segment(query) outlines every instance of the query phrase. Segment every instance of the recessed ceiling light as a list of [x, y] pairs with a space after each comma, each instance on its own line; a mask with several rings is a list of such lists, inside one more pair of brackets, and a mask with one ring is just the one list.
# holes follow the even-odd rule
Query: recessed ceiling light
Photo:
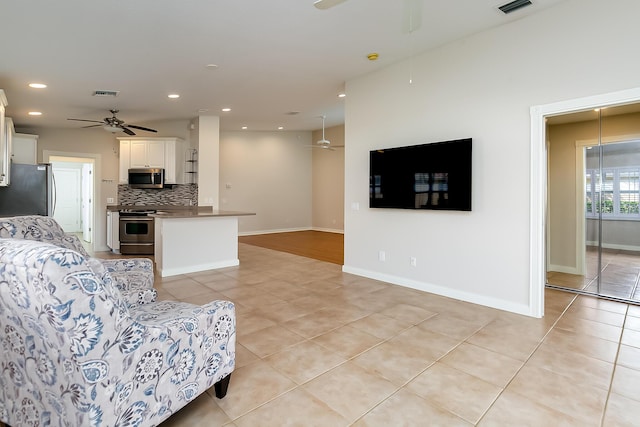
[[283, 126], [279, 126], [278, 129], [278, 130], [282, 130], [285, 128]]
[[221, 109], [223, 110], [221, 111], [226, 112], [230, 112], [231, 110], [231, 108], [226, 107]]
[[170, 94], [169, 93], [168, 98], [175, 99], [179, 98], [181, 96], [178, 94]]
[[246, 130], [249, 128], [246, 126], [242, 126], [241, 130], [242, 128], [242, 130]]
[[346, 93], [339, 93], [338, 96], [339, 98], [343, 98], [346, 97]]
[[199, 113], [203, 113], [208, 112], [208, 109], [202, 108], [203, 109], [198, 109], [197, 112]]
[[216, 64], [207, 64], [206, 67], [208, 69], [214, 69], [218, 68], [218, 65]]
[[28, 112], [28, 115], [33, 116], [38, 116], [42, 115], [42, 112], [36, 111], [32, 111]]
[[40, 89], [48, 87], [46, 86], [48, 85], [41, 83], [31, 83], [30, 82], [29, 87], [34, 88]]

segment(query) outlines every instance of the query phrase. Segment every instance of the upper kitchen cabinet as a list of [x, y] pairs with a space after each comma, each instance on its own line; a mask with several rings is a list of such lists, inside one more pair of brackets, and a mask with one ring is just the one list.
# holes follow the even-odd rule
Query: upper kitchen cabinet
[[130, 149], [130, 168], [165, 168], [165, 140], [131, 140]]
[[13, 135], [12, 148], [12, 155], [13, 163], [28, 164], [37, 164], [37, 149], [38, 135], [16, 133]]
[[165, 169], [165, 184], [176, 184], [181, 183], [182, 158], [183, 146], [183, 140], [179, 138], [118, 138], [120, 142], [120, 165], [119, 182], [122, 184], [128, 184], [128, 169], [133, 168], [161, 168]]
[[[8, 103], [4, 91], [0, 88], [0, 186], [8, 186], [10, 178], [11, 154], [10, 139], [13, 133], [13, 129], [10, 130], [5, 117], [5, 110]], [[11, 128], [13, 127], [11, 123]]]

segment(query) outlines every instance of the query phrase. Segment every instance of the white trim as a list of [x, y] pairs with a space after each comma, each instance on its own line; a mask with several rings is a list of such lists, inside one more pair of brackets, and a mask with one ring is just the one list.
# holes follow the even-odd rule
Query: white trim
[[342, 271], [348, 273], [405, 287], [448, 297], [463, 301], [486, 306], [514, 313], [526, 315], [530, 315], [530, 310], [529, 306], [522, 304], [516, 304], [506, 301], [494, 298], [490, 298], [482, 295], [459, 291], [451, 288], [434, 284], [417, 281], [405, 278], [353, 267], [343, 266]]
[[546, 210], [546, 174], [545, 117], [616, 105], [633, 103], [640, 101], [640, 87], [626, 90], [531, 107], [531, 133], [530, 150], [531, 154], [530, 183], [530, 292], [529, 308], [531, 316], [540, 317], [544, 314], [544, 287], [546, 282], [544, 241], [546, 221], [545, 216]]

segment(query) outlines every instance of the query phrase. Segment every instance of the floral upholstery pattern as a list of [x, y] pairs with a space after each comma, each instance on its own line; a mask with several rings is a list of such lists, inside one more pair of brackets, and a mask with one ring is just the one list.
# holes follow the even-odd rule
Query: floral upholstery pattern
[[[0, 218], [0, 238], [12, 238], [32, 240], [51, 243], [55, 245], [77, 251], [86, 258], [90, 257], [77, 236], [66, 233], [53, 218], [44, 216], [32, 215]], [[158, 293], [153, 287], [154, 275], [152, 261], [147, 258], [129, 258], [127, 259], [100, 260], [111, 274], [116, 286], [122, 291], [123, 297], [127, 300], [129, 305], [141, 304], [155, 301]]]
[[12, 426], [156, 426], [214, 384], [218, 397], [224, 397], [235, 359], [235, 312], [233, 302], [216, 301], [200, 306], [179, 302], [166, 301], [130, 306], [122, 298], [107, 268], [96, 259], [87, 258], [77, 251], [37, 241], [0, 238], [0, 421]]

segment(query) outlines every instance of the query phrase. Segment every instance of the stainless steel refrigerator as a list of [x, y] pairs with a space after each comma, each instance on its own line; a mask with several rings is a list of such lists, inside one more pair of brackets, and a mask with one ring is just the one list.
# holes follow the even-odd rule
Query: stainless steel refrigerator
[[0, 217], [24, 215], [38, 215], [53, 216], [55, 207], [55, 188], [51, 164], [40, 164], [36, 165], [26, 164], [12, 164], [11, 169], [11, 184], [6, 187], [0, 187]]

